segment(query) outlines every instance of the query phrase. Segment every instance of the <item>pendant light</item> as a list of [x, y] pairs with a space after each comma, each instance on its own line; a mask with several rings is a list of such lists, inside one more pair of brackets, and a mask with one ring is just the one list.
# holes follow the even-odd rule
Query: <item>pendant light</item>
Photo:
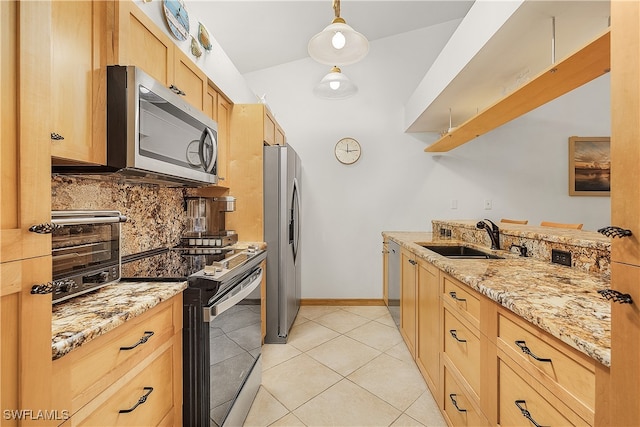
[[314, 89], [314, 94], [319, 97], [329, 99], [344, 99], [356, 94], [358, 90], [356, 86], [346, 75], [342, 74], [340, 68], [334, 66], [328, 74], [324, 76], [317, 86]]
[[369, 44], [367, 38], [356, 31], [346, 23], [344, 19], [340, 17], [340, 0], [333, 0], [333, 6], [335, 17], [330, 25], [329, 25], [321, 32], [312, 37], [308, 45], [308, 51], [310, 56], [315, 60], [320, 63], [328, 65], [341, 66], [356, 63], [365, 57], [369, 49]]

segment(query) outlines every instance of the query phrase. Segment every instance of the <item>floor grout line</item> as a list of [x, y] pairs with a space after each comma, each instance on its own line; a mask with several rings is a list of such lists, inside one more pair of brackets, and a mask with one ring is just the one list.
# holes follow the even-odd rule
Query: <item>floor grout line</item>
[[[400, 354], [393, 355], [388, 353], [401, 343], [404, 344], [402, 339], [397, 343], [388, 348], [381, 350], [357, 339], [349, 336], [347, 334], [359, 328], [372, 323], [397, 330], [397, 329], [382, 321], [385, 317], [388, 323], [388, 313], [372, 318], [358, 314], [341, 307], [333, 310], [327, 307], [325, 313], [309, 318], [302, 313], [297, 314], [306, 320], [301, 323], [296, 319], [289, 337], [289, 343], [281, 345], [289, 345], [299, 353], [275, 364], [264, 370], [265, 373], [304, 354], [316, 363], [329, 370], [338, 376], [338, 380], [321, 390], [316, 392], [302, 403], [298, 404], [295, 409], [290, 410], [278, 396], [271, 391], [263, 384], [261, 388], [267, 394], [288, 412], [274, 421], [270, 421], [268, 425], [276, 424], [281, 420], [290, 415], [294, 416], [299, 422], [303, 422], [295, 413], [313, 400], [333, 387], [338, 385], [341, 381], [345, 380], [367, 393], [372, 395], [384, 402], [398, 414], [390, 423], [385, 425], [390, 426], [397, 422], [402, 418], [406, 421], [406, 417], [413, 422], [419, 423], [416, 419], [407, 413], [423, 396], [426, 393], [431, 394], [425, 384], [425, 390], [416, 396], [406, 408], [402, 410], [370, 390], [358, 384], [349, 377], [375, 360], [384, 355], [402, 364], [407, 364], [407, 359], [401, 358]], [[312, 356], [309, 352], [342, 337], [355, 341], [355, 342], [379, 353], [357, 367], [346, 375], [344, 375]], [[291, 343], [294, 329], [309, 323], [313, 322], [314, 324], [328, 329], [337, 334], [336, 336], [305, 350], [300, 349]], [[360, 325], [343, 332], [338, 331], [321, 323], [321, 318], [339, 311], [357, 316], [367, 321]], [[259, 416], [252, 417], [251, 411], [247, 420], [253, 420], [252, 425], [267, 427], [267, 424], [258, 424]], [[425, 382], [416, 366], [414, 366], [421, 383]], [[313, 311], [322, 311], [321, 307]], [[358, 309], [363, 310], [360, 306]]]

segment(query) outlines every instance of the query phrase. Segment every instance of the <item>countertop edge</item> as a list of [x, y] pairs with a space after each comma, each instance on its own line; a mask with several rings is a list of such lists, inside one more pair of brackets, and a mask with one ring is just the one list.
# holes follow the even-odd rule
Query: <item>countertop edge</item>
[[[53, 307], [52, 328], [52, 360], [58, 359], [85, 344], [120, 326], [126, 322], [143, 314], [149, 310], [181, 293], [187, 286], [187, 281], [170, 283], [162, 282], [119, 282]], [[102, 306], [103, 310], [96, 310], [95, 306]], [[80, 322], [77, 318], [83, 318]]]

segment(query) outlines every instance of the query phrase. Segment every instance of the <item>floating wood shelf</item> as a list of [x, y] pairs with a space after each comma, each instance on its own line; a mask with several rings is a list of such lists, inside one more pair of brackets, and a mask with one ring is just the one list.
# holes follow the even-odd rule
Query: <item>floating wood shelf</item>
[[532, 110], [577, 88], [608, 72], [610, 68], [610, 30], [606, 32], [573, 54], [546, 69], [530, 81], [468, 120], [426, 148], [424, 152], [444, 152], [449, 151], [512, 120]]

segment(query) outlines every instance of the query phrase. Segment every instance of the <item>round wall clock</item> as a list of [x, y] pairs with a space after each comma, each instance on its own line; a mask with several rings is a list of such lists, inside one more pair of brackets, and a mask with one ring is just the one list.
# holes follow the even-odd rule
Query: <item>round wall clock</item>
[[335, 155], [338, 161], [344, 164], [352, 164], [356, 162], [360, 157], [361, 153], [361, 147], [357, 140], [348, 137], [342, 139], [338, 141], [335, 147]]
[[182, 41], [186, 40], [189, 34], [189, 29], [190, 29], [188, 12], [185, 10], [184, 0], [163, 0], [163, 9], [167, 24], [171, 32], [175, 38]]

